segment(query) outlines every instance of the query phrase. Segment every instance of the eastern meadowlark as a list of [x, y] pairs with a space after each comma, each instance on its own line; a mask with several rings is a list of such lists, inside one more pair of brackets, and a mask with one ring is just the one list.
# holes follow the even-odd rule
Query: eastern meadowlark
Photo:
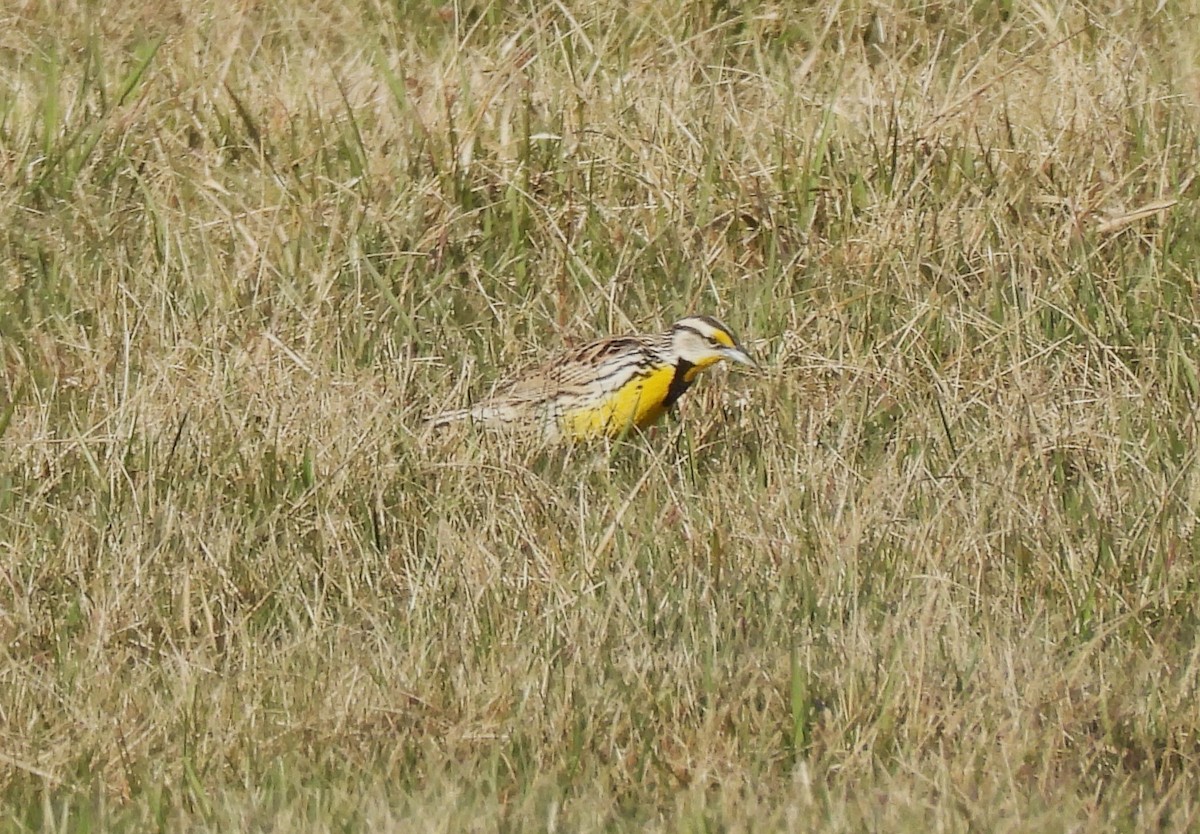
[[692, 384], [701, 372], [724, 359], [757, 367], [729, 328], [710, 316], [690, 316], [680, 320], [664, 333], [611, 337], [589, 343], [500, 386], [493, 395], [470, 408], [438, 414], [429, 421], [435, 427], [461, 420], [532, 430], [549, 439], [567, 438], [576, 440], [621, 435], [633, 427], [644, 428], [659, 419]]

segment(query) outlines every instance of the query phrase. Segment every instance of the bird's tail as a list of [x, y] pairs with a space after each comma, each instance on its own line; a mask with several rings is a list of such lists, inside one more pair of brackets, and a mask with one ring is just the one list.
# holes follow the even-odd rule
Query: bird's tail
[[467, 421], [493, 426], [506, 426], [528, 419], [528, 409], [506, 404], [482, 404], [469, 408], [447, 411], [437, 414], [427, 420], [427, 426], [431, 429], [440, 429], [455, 423]]

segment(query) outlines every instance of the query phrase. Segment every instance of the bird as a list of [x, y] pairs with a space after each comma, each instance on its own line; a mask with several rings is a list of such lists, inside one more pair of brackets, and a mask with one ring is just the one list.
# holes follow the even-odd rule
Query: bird
[[691, 315], [677, 321], [663, 333], [605, 337], [564, 353], [543, 365], [499, 385], [492, 395], [468, 408], [443, 412], [428, 420], [433, 429], [463, 421], [536, 432], [547, 440], [586, 440], [604, 437], [614, 438], [651, 425], [669, 411], [703, 371], [726, 359], [753, 368], [758, 367], [729, 327], [709, 315]]

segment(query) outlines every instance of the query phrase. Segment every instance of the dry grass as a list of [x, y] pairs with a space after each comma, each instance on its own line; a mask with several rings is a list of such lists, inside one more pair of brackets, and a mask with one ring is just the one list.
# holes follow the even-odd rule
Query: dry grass
[[[0, 828], [19, 830], [461, 830], [1184, 831], [1200, 826], [1198, 440], [1200, 27], [1196, 2], [866, 3], [574, 2], [131, 4], [25, 1], [0, 12]], [[421, 416], [479, 392], [505, 367], [594, 334], [655, 326], [691, 310], [716, 313], [740, 331], [766, 367], [760, 375], [714, 373], [686, 399], [681, 420], [611, 448], [537, 449], [481, 433], [422, 438]]]

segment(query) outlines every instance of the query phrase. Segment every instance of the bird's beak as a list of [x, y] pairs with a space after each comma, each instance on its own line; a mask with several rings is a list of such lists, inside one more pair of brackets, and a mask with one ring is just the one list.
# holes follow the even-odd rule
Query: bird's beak
[[722, 352], [722, 358], [754, 368], [758, 367], [757, 363], [739, 346], [725, 348]]

